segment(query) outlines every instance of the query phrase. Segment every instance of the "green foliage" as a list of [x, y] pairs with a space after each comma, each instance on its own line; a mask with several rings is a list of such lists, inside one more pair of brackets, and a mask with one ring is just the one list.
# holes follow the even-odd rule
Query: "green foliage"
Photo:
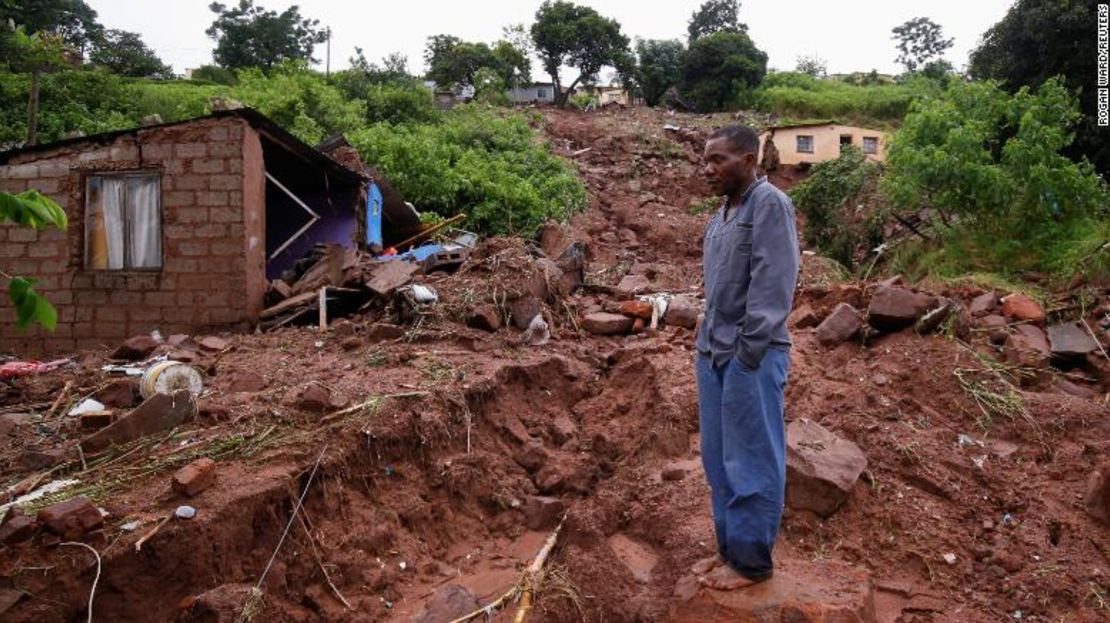
[[1096, 3], [1065, 0], [1017, 0], [1004, 17], [984, 34], [980, 46], [970, 54], [969, 72], [975, 79], [998, 79], [1008, 91], [1013, 92], [1024, 86], [1036, 87], [1055, 75], [1061, 75], [1067, 88], [1080, 95], [1079, 104], [1083, 115], [1076, 127], [1076, 140], [1064, 153], [1076, 159], [1085, 155], [1103, 175], [1110, 173], [1110, 141], [1105, 140], [1105, 131], [1097, 125], [1097, 99], [1092, 89], [1097, 72], [1095, 46]]
[[811, 55], [807, 56], [798, 56], [796, 63], [796, 72], [810, 76], [814, 78], [820, 78], [826, 75], [827, 71], [827, 62], [822, 58], [816, 55]]
[[45, 33], [52, 33], [60, 37], [68, 47], [80, 51], [86, 49], [102, 35], [104, 29], [97, 21], [97, 13], [82, 0], [12, 0], [0, 3], [0, 30], [6, 24], [10, 23], [23, 26], [28, 34]]
[[746, 33], [748, 29], [746, 25], [739, 22], [739, 14], [740, 2], [736, 0], [707, 0], [692, 15], [688, 23], [688, 40], [691, 44], [699, 38], [719, 32]]
[[918, 17], [907, 21], [892, 29], [893, 38], [898, 41], [897, 48], [899, 52], [896, 62], [903, 65], [909, 73], [941, 56], [954, 43], [951, 38], [945, 39], [940, 26], [928, 18], [924, 17]]
[[259, 110], [309, 144], [313, 144], [332, 134], [349, 132], [363, 125], [365, 107], [359, 100], [347, 100], [339, 90], [325, 81], [322, 75], [311, 71], [301, 62], [286, 62], [267, 75], [259, 69], [250, 69], [239, 71], [239, 84], [230, 90], [231, 97]]
[[852, 205], [868, 182], [873, 186], [879, 175], [878, 165], [866, 159], [860, 150], [853, 147], [842, 150], [838, 158], [814, 164], [809, 176], [789, 193], [796, 206], [806, 216], [805, 237], [807, 244], [820, 248], [825, 255], [850, 268], [855, 266], [857, 251], [878, 245], [882, 215], [874, 213], [863, 215], [861, 219], [852, 218]]
[[912, 77], [901, 83], [874, 84], [860, 86], [844, 81], [829, 79], [818, 79], [803, 73], [793, 72], [775, 72], [767, 75], [755, 97], [757, 108], [783, 117], [798, 118], [835, 119], [841, 122], [868, 126], [872, 125], [885, 126], [898, 122], [907, 114], [913, 101], [922, 97], [939, 94], [943, 89], [942, 83], [918, 76]]
[[[530, 29], [536, 52], [556, 88], [556, 104], [560, 106], [565, 104], [568, 93], [580, 82], [595, 77], [603, 66], [624, 64], [629, 56], [629, 40], [621, 31], [620, 25], [614, 20], [603, 17], [592, 8], [579, 6], [562, 0], [554, 1], [546, 0], [536, 12], [536, 20]], [[561, 87], [559, 68], [565, 65], [579, 70], [579, 75], [564, 91]]]
[[492, 46], [482, 43], [467, 42], [450, 35], [436, 35], [428, 38], [425, 54], [425, 61], [429, 68], [426, 78], [445, 88], [456, 88], [466, 85], [475, 85], [476, 75], [482, 69], [492, 70], [504, 84], [513, 85], [528, 81], [530, 74], [530, 62], [525, 52], [507, 40], [498, 41]]
[[193, 70], [191, 76], [192, 80], [224, 85], [235, 85], [238, 79], [235, 70], [225, 68], [214, 65], [204, 65]]
[[667, 89], [678, 84], [681, 78], [681, 64], [685, 48], [680, 40], [638, 40], [636, 44], [638, 63], [636, 70], [636, 83], [648, 106], [656, 106]]
[[118, 75], [132, 77], [172, 78], [172, 69], [160, 60], [157, 56], [142, 40], [139, 34], [120, 30], [109, 29], [94, 44], [89, 58], [92, 63], [106, 68]]
[[366, 103], [366, 118], [369, 123], [378, 123], [382, 122], [396, 124], [409, 122], [428, 123], [437, 121], [441, 115], [435, 107], [431, 91], [414, 80], [371, 85], [365, 93]]
[[236, 6], [230, 7], [218, 2], [210, 3], [209, 8], [217, 17], [206, 31], [207, 35], [216, 41], [216, 48], [213, 53], [214, 60], [222, 67], [235, 69], [256, 68], [268, 70], [289, 60], [313, 62], [312, 53], [316, 45], [325, 41], [328, 34], [326, 30], [318, 28], [318, 20], [303, 18], [296, 4], [279, 13], [256, 6], [253, 0], [240, 0]]
[[683, 58], [680, 87], [683, 94], [700, 112], [707, 112], [734, 109], [751, 103], [753, 90], [760, 85], [766, 73], [767, 55], [758, 49], [746, 33], [721, 31], [699, 38], [691, 43]]
[[[0, 191], [0, 222], [11, 222], [18, 225], [36, 228], [52, 226], [64, 229], [69, 225], [64, 210], [54, 201], [35, 190], [31, 190], [15, 195]], [[9, 297], [17, 313], [17, 327], [21, 329], [34, 322], [52, 331], [56, 326], [57, 313], [47, 300], [33, 290], [35, 280], [22, 277], [3, 274], [9, 281]]]
[[486, 233], [533, 235], [547, 218], [564, 220], [585, 205], [585, 190], [572, 168], [538, 143], [525, 117], [514, 114], [500, 116], [471, 104], [447, 112], [441, 124], [377, 124], [348, 137], [367, 161], [374, 163], [400, 192], [420, 209], [449, 217], [460, 212], [468, 214], [467, 226]]
[[1023, 88], [1011, 96], [990, 81], [953, 86], [944, 96], [919, 102], [891, 143], [887, 156], [889, 174], [884, 181], [884, 189], [898, 209], [932, 208], [956, 227], [945, 228], [943, 253], [960, 265], [990, 268], [1004, 272], [1031, 270], [1061, 271], [1066, 264], [1066, 240], [1088, 239], [1089, 223], [1105, 222], [1110, 198], [1106, 185], [1086, 161], [1075, 163], [1059, 153], [1072, 142], [1071, 128], [1080, 116], [1074, 99], [1058, 79], [1051, 79], [1036, 89]]
[[568, 103], [574, 108], [580, 110], [586, 110], [588, 107], [593, 108], [597, 108], [599, 104], [599, 99], [594, 95], [584, 92], [582, 93], [577, 93], [569, 98]]

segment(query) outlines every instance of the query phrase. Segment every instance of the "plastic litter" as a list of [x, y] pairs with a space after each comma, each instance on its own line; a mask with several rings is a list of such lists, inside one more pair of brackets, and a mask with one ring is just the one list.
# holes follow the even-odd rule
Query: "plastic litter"
[[4, 379], [41, 374], [58, 369], [70, 363], [70, 359], [61, 359], [48, 362], [11, 361], [0, 365], [0, 379]]
[[539, 313], [532, 320], [524, 333], [522, 338], [524, 343], [534, 346], [540, 346], [549, 342], [551, 337], [548, 324]]
[[438, 301], [438, 295], [436, 291], [430, 287], [418, 284], [412, 284], [411, 289], [413, 298], [417, 303], [424, 304], [434, 303]]
[[181, 362], [169, 360], [152, 365], [144, 371], [140, 385], [140, 393], [145, 400], [156, 394], [171, 394], [180, 390], [187, 390], [195, 397], [200, 395], [203, 390], [203, 380], [201, 374], [194, 368]]
[[194, 507], [186, 505], [177, 507], [173, 515], [179, 519], [193, 519], [196, 515], [197, 511]]
[[953, 553], [944, 553], [943, 558], [948, 565], [954, 565], [957, 561], [957, 556]]
[[68, 415], [72, 417], [76, 417], [89, 412], [103, 411], [106, 409], [105, 405], [94, 399], [86, 398], [68, 412]]

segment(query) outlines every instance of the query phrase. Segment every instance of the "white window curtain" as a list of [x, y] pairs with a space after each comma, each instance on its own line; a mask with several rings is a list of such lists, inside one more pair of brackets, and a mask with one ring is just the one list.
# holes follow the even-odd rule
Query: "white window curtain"
[[89, 202], [87, 216], [88, 238], [87, 248], [88, 256], [88, 264], [91, 268], [117, 270], [125, 268], [125, 214], [124, 195], [125, 189], [123, 179], [94, 177], [89, 180]]
[[161, 235], [159, 201], [159, 181], [157, 177], [129, 177], [127, 181], [128, 232], [130, 244], [130, 268], [158, 268], [161, 264]]

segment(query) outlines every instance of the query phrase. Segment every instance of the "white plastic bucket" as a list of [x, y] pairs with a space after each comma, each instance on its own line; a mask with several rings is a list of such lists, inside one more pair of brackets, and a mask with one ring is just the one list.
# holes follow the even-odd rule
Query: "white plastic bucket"
[[182, 390], [188, 390], [195, 398], [203, 391], [203, 381], [199, 372], [189, 365], [176, 361], [169, 360], [152, 365], [144, 371], [140, 384], [140, 394], [145, 399], [149, 398], [157, 393], [170, 394]]

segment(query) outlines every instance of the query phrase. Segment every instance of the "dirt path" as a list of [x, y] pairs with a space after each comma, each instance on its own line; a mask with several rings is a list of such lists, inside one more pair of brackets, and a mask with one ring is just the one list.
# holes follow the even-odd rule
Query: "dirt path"
[[[396, 327], [380, 312], [337, 324], [326, 337], [304, 328], [230, 338], [227, 351], [202, 358], [210, 374], [199, 420], [111, 465], [74, 470], [109, 516], [94, 543], [104, 558], [94, 606], [95, 620], [235, 621], [273, 553], [317, 456], [327, 450], [305, 498], [303, 527], [297, 520], [264, 580], [257, 621], [444, 621], [493, 600], [515, 584], [565, 510], [567, 518], [532, 615], [533, 621], [757, 620], [752, 603], [775, 606], [782, 621], [1097, 621], [1108, 614], [1107, 530], [1082, 510], [1087, 478], [1110, 447], [1106, 402], [1053, 394], [1024, 393], [1022, 415], [987, 421], [953, 370], [982, 368], [972, 351], [942, 336], [920, 337], [910, 331], [828, 349], [818, 344], [811, 329], [796, 330], [786, 418], [812, 420], [861, 447], [869, 465], [846, 503], [828, 518], [788, 509], [778, 550], [780, 573], [756, 594], [691, 593], [682, 581], [690, 566], [713, 551], [707, 489], [699, 465], [691, 331], [670, 327], [633, 336], [597, 337], [576, 331], [571, 317], [612, 308], [622, 299], [601, 286], [544, 305], [555, 338], [543, 347], [523, 346], [515, 328], [490, 333], [465, 326], [472, 308], [485, 303], [505, 312], [536, 287], [534, 260], [520, 241], [490, 241], [459, 274], [429, 280], [441, 292], [441, 309], [421, 324]], [[546, 230], [542, 246], [558, 251], [575, 239], [589, 244], [588, 282], [613, 287], [627, 274], [644, 274], [656, 291], [697, 294], [707, 190], [696, 174], [701, 127], [728, 121], [639, 110], [591, 115], [545, 110], [544, 129], [556, 151], [577, 162], [590, 189], [591, 205], [566, 228]], [[95, 569], [87, 552], [36, 541], [0, 549], [0, 586], [19, 601], [1, 616], [10, 622], [82, 620]], [[16, 423], [0, 438], [5, 483], [42, 471], [30, 465], [29, 449], [69, 448], [81, 432], [47, 423]], [[101, 385], [104, 352], [85, 354], [79, 369], [45, 375], [9, 389], [6, 405], [50, 402], [71, 379], [77, 390]], [[862, 304], [860, 287], [829, 283], [817, 260], [808, 258], [799, 301], [824, 314], [838, 301]], [[173, 493], [168, 478], [185, 452], [217, 457], [217, 482], [193, 499]], [[194, 520], [170, 520], [136, 552], [134, 543], [182, 503], [198, 509]], [[305, 399], [310, 384], [326, 403], [319, 414]], [[693, 129], [666, 134], [664, 123]], [[342, 410], [376, 397], [365, 409]]]

